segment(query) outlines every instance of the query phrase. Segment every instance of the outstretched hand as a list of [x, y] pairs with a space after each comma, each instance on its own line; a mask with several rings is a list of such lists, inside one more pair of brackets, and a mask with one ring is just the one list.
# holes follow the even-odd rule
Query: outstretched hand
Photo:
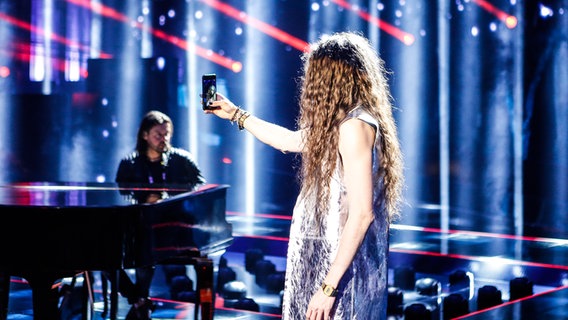
[[207, 114], [213, 114], [223, 119], [231, 120], [235, 114], [238, 110], [238, 107], [223, 95], [217, 92], [217, 100], [213, 101], [209, 105], [211, 109], [203, 110]]

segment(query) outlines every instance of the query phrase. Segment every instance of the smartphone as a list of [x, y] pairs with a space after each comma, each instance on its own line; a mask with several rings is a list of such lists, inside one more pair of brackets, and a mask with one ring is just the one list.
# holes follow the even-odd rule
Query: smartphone
[[217, 87], [216, 82], [216, 74], [204, 74], [202, 77], [202, 106], [203, 110], [207, 110], [211, 109], [210, 104], [211, 102], [216, 100]]

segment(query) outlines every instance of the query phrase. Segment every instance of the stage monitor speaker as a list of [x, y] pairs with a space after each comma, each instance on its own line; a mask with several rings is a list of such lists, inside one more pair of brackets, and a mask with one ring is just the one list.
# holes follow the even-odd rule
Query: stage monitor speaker
[[490, 285], [486, 285], [478, 289], [477, 304], [477, 310], [480, 310], [484, 309], [501, 304], [502, 302], [502, 295], [501, 291], [494, 286]]
[[440, 282], [432, 278], [422, 278], [418, 280], [417, 280], [415, 284], [415, 291], [421, 295], [430, 296], [435, 296], [440, 294], [441, 292], [441, 287]]
[[510, 297], [509, 301], [515, 300], [521, 298], [529, 296], [533, 294], [533, 282], [526, 277], [518, 277], [510, 280]]
[[394, 269], [394, 285], [403, 290], [414, 290], [415, 281], [416, 281], [415, 277], [416, 271], [411, 267], [399, 267]]
[[257, 261], [264, 259], [264, 254], [262, 250], [257, 248], [251, 248], [246, 250], [245, 255], [245, 270], [252, 274], [254, 274]]
[[388, 289], [387, 308], [387, 314], [390, 315], [401, 315], [403, 310], [404, 297], [403, 292], [400, 288], [394, 287], [389, 287]]
[[404, 320], [433, 320], [432, 312], [428, 306], [422, 303], [417, 302], [409, 305], [405, 308], [404, 313]]
[[446, 320], [452, 319], [469, 313], [469, 301], [462, 295], [457, 293], [453, 293], [443, 298], [443, 319]]

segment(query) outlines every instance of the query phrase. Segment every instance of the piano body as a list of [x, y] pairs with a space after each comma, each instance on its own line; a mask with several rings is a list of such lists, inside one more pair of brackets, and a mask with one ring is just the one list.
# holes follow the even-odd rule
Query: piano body
[[[225, 219], [226, 185], [208, 185], [192, 192], [175, 186], [159, 187], [88, 183], [54, 183], [36, 182], [11, 184], [0, 186], [0, 280], [4, 280], [0, 294], [0, 311], [4, 317], [8, 307], [9, 276], [18, 276], [27, 280], [31, 286], [33, 298], [34, 319], [55, 319], [59, 316], [58, 297], [51, 286], [59, 279], [72, 276], [84, 271], [113, 271], [118, 277], [118, 270], [143, 266], [174, 263], [192, 264], [196, 267], [198, 297], [202, 318], [213, 318], [213, 264], [207, 255], [226, 249], [232, 242], [232, 227]], [[116, 317], [117, 293], [116, 286], [111, 293], [111, 317]]]

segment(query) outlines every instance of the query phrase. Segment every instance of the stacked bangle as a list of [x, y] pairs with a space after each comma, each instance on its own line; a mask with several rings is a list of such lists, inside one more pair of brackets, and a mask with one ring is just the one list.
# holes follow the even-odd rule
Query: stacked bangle
[[250, 115], [250, 113], [244, 110], [239, 107], [237, 107], [237, 108], [232, 116], [230, 120], [231, 123], [237, 122], [239, 130], [243, 130], [244, 128], [244, 122]]
[[242, 111], [237, 121], [239, 130], [243, 130], [244, 128], [244, 122], [250, 115], [250, 113], [246, 111], [242, 110]]
[[237, 108], [232, 116], [230, 120], [231, 124], [232, 124], [237, 121], [237, 116], [242, 109], [239, 107], [237, 107]]

